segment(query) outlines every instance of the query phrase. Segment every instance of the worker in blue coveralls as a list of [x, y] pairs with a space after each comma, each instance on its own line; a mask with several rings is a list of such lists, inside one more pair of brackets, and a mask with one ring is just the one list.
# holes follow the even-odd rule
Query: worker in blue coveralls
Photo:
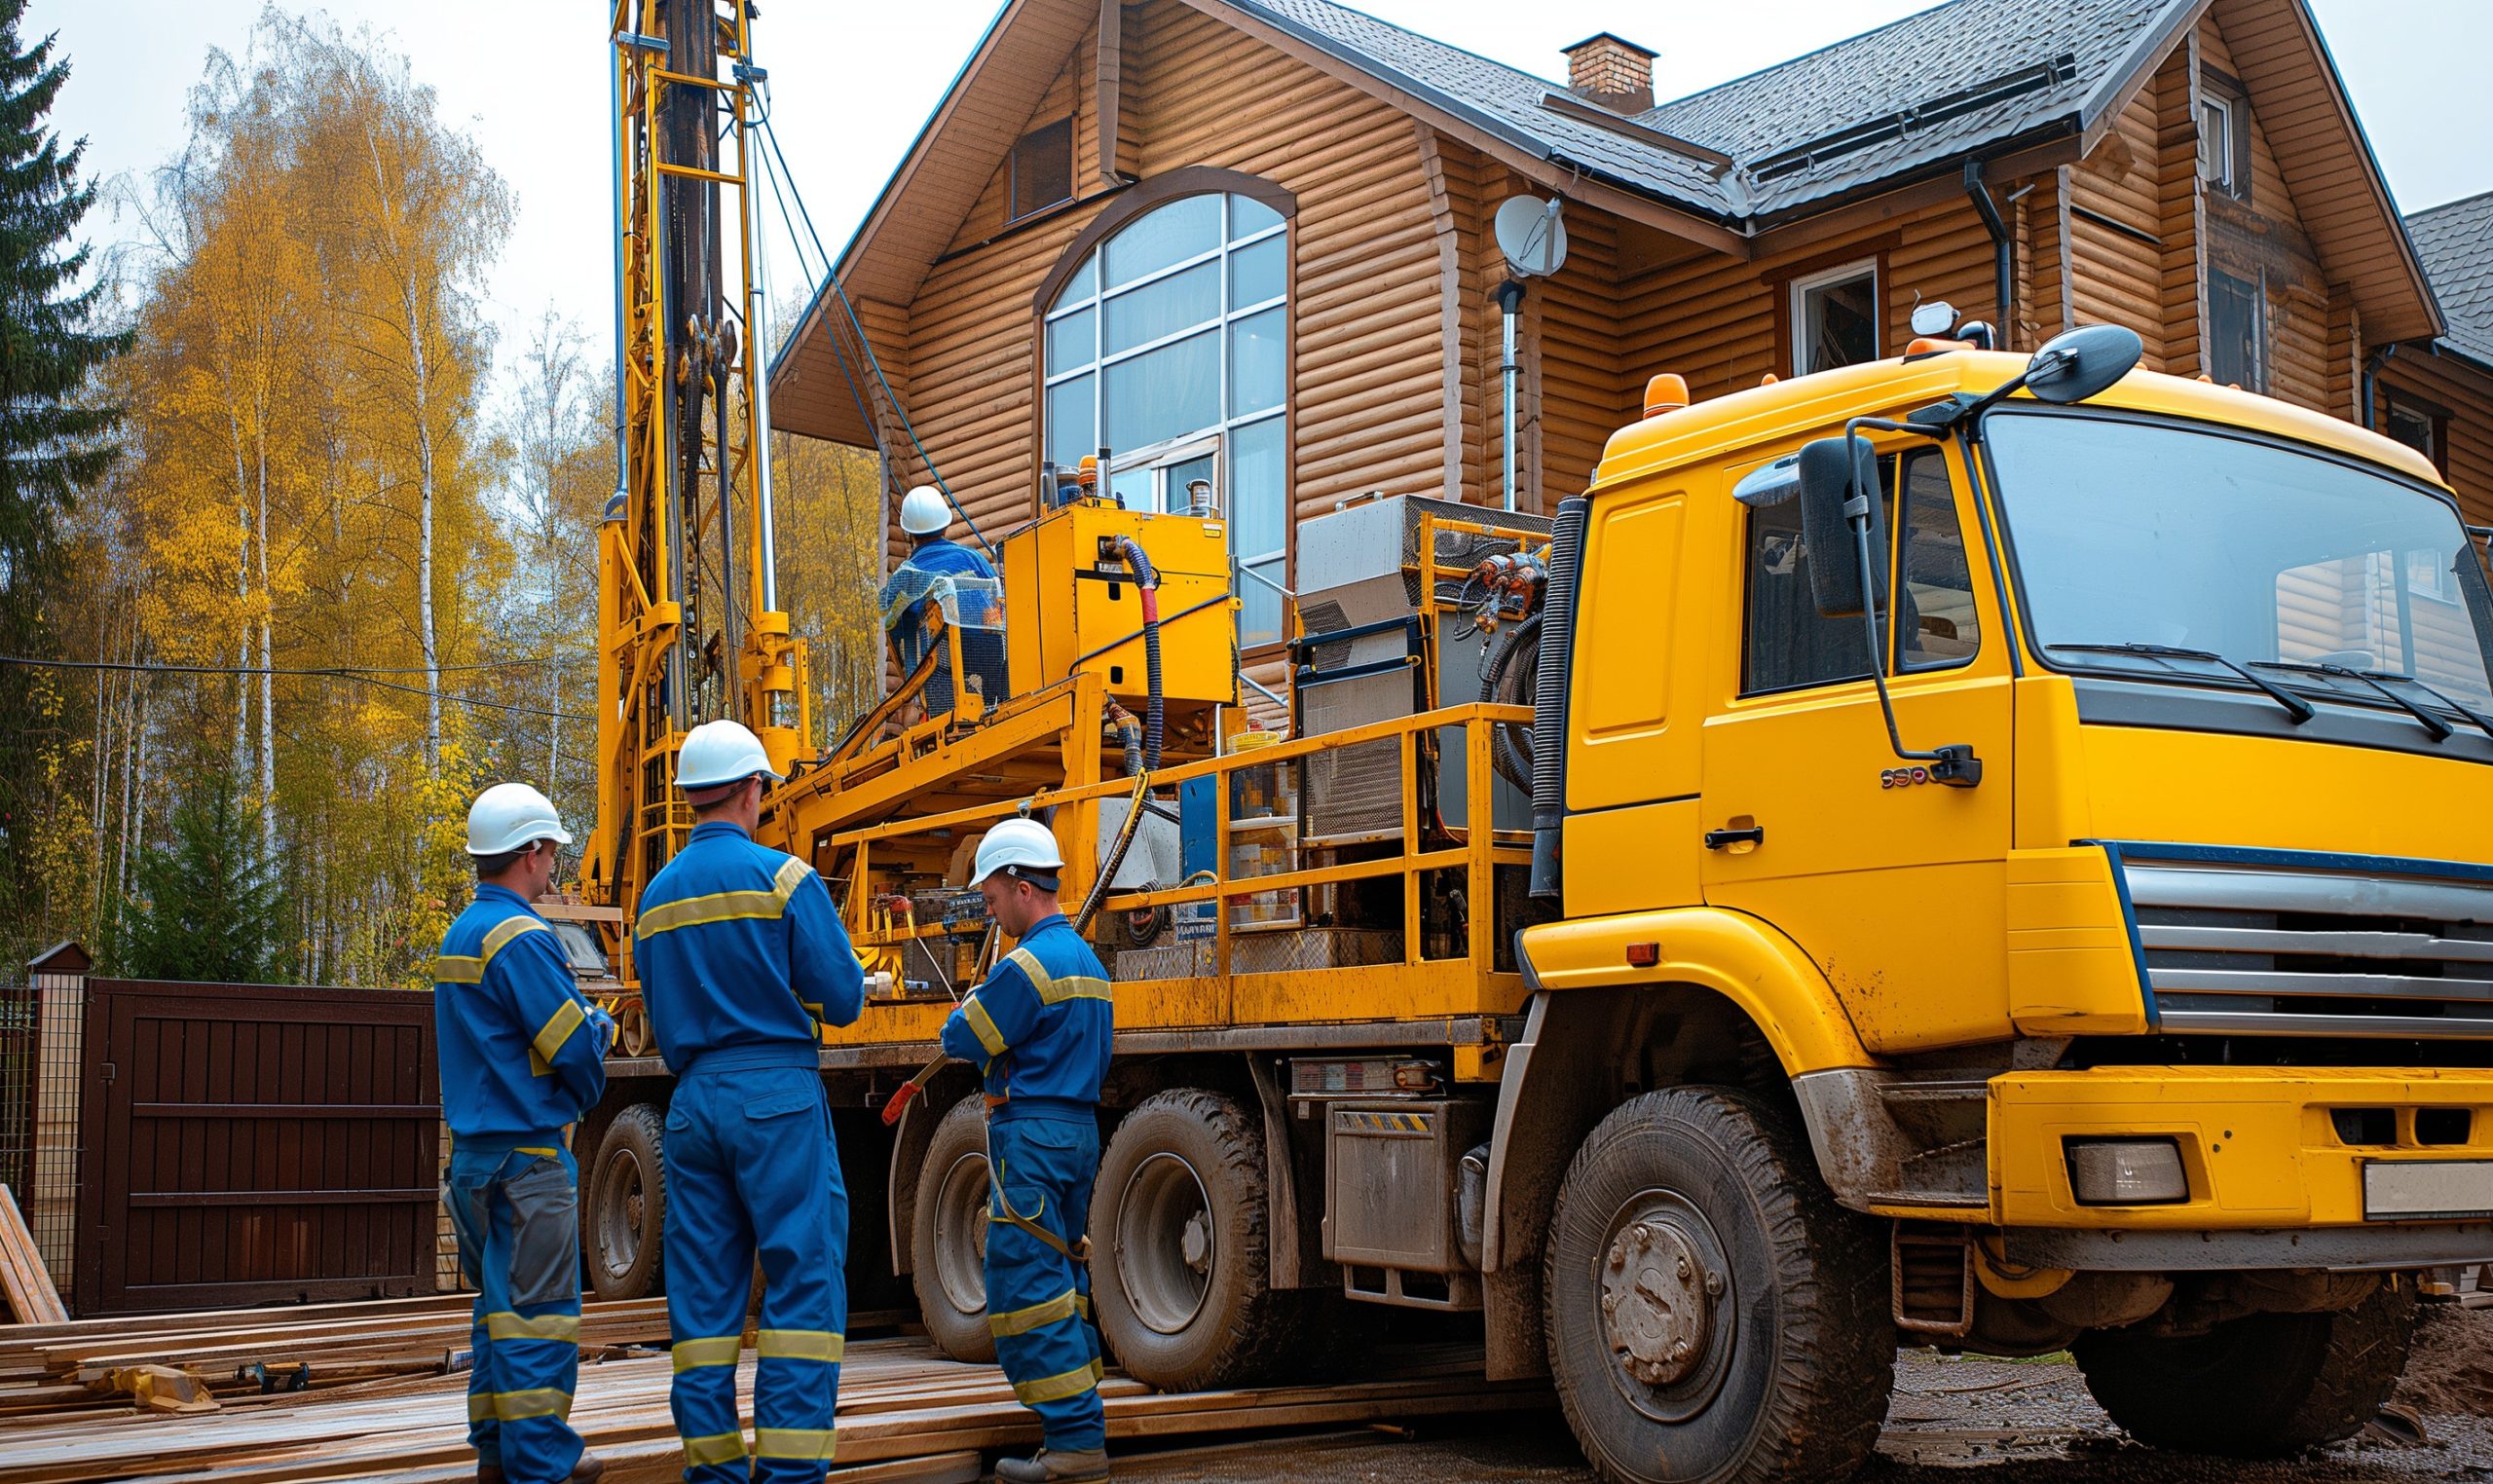
[[505, 783], [485, 790], [468, 814], [466, 846], [480, 879], [474, 899], [446, 931], [434, 967], [438, 1064], [453, 1151], [442, 1199], [454, 1227], [462, 1270], [475, 1290], [468, 1430], [483, 1484], [596, 1479], [604, 1468], [568, 1423], [577, 1376], [580, 1302], [576, 1167], [565, 1132], [602, 1095], [614, 1021], [580, 995], [557, 936], [530, 906], [552, 882], [558, 846], [572, 842], [551, 802], [528, 785]]
[[999, 1461], [995, 1477], [1004, 1484], [1088, 1484], [1109, 1478], [1100, 1397], [1101, 1349], [1090, 1319], [1087, 1219], [1100, 1155], [1096, 1109], [1110, 1059], [1113, 1008], [1108, 981], [1098, 959], [1059, 909], [1060, 856], [1051, 829], [1030, 819], [1009, 819], [987, 832], [975, 853], [976, 880], [994, 923], [1019, 943], [947, 1020], [940, 1035], [945, 1053], [980, 1066], [987, 1109], [991, 1190], [985, 1264], [989, 1327], [1015, 1396], [1042, 1419], [1044, 1445], [1034, 1459]]
[[[687, 1481], [821, 1481], [834, 1453], [835, 1406], [846, 1314], [848, 1206], [819, 1069], [820, 1026], [852, 1024], [863, 1010], [863, 973], [823, 883], [808, 863], [754, 842], [764, 784], [779, 779], [760, 740], [743, 725], [722, 720], [693, 728], [680, 748], [676, 779], [697, 821], [687, 843], [641, 893], [634, 932], [648, 1021], [677, 1084], [666, 1119], [665, 1273], [673, 1350], [672, 1414], [684, 1441]], [[757, 1251], [764, 1277], [749, 1451], [738, 1415], [735, 1367]]]
[[[927, 641], [924, 612], [929, 579], [945, 576], [966, 576], [993, 580], [996, 572], [985, 556], [945, 537], [951, 519], [951, 507], [942, 492], [932, 485], [912, 488], [901, 503], [900, 524], [912, 542], [911, 554], [891, 573], [880, 592], [883, 624], [903, 677], [912, 673], [924, 657]], [[928, 714], [942, 714], [952, 709], [951, 678], [939, 667], [923, 690]], [[967, 656], [964, 663], [974, 663], [979, 656]]]

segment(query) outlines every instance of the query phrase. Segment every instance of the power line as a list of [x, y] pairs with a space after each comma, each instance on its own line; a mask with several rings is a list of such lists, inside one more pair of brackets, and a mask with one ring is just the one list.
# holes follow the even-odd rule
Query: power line
[[[205, 675], [223, 677], [274, 676], [346, 680], [416, 695], [435, 695], [425, 686], [408, 685], [380, 678], [384, 674], [426, 672], [403, 670], [376, 671], [349, 668], [299, 668], [188, 665], [168, 663], [66, 660], [0, 654], [0, 664], [62, 670]], [[594, 716], [492, 700], [454, 691], [439, 691], [442, 700], [489, 710], [580, 722], [594, 721]], [[441, 670], [497, 668], [492, 665], [443, 666]]]

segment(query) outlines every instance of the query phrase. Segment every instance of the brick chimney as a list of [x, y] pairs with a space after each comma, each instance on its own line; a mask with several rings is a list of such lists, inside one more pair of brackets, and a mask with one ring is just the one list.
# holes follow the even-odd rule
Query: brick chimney
[[1569, 90], [1579, 97], [1619, 113], [1635, 114], [1653, 108], [1652, 62], [1656, 54], [1606, 31], [1563, 49], [1569, 60]]

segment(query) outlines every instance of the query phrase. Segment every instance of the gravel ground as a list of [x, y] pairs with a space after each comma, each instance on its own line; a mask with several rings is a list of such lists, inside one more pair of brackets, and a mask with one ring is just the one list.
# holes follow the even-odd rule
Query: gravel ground
[[[2430, 1312], [2398, 1399], [2422, 1415], [2428, 1440], [2420, 1447], [2363, 1437], [2294, 1462], [2251, 1464], [2158, 1452], [2130, 1442], [2095, 1405], [2075, 1368], [2064, 1358], [2011, 1363], [1909, 1351], [1898, 1356], [1894, 1398], [1877, 1457], [1860, 1478], [1864, 1484], [2347, 1484], [2357, 1481], [2471, 1481], [2493, 1484], [2493, 1311], [2436, 1310]], [[1452, 1423], [1424, 1424], [1400, 1432], [1378, 1429], [1257, 1440], [1166, 1457], [1120, 1456], [1119, 1479], [1236, 1481], [1336, 1480], [1374, 1484], [1436, 1484], [1440, 1481], [1544, 1481], [1548, 1484], [1594, 1484], [1560, 1418], [1553, 1413], [1513, 1416], [1470, 1429]]]

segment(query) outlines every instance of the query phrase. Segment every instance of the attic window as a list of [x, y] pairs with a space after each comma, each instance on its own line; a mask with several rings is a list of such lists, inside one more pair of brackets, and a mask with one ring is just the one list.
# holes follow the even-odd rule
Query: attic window
[[2260, 281], [2210, 269], [2207, 287], [2210, 321], [2209, 374], [2215, 383], [2262, 392], [2266, 391], [2267, 331], [2264, 295]]
[[1014, 146], [1008, 167], [1008, 219], [1017, 220], [1072, 199], [1072, 125], [1069, 117], [1041, 127], [1023, 135]]
[[2249, 201], [2251, 177], [2250, 121], [2247, 101], [2239, 90], [2214, 76], [2202, 73], [2197, 154], [2198, 174], [2213, 191], [2245, 202]]
[[2392, 393], [2388, 399], [2381, 429], [2390, 437], [2414, 449], [2446, 475], [2447, 469], [2444, 451], [2448, 415], [2438, 408], [2419, 403]]

